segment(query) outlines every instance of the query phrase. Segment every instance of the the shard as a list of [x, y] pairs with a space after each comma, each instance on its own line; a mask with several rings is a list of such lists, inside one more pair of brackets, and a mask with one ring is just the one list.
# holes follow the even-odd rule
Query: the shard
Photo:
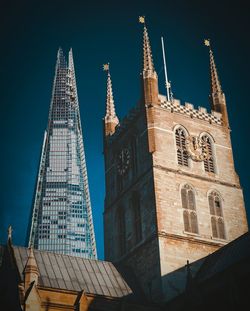
[[45, 250], [65, 254], [87, 258], [97, 258], [89, 190], [82, 132], [72, 51], [69, 51], [68, 62], [65, 58], [61, 49], [59, 49], [57, 59], [54, 82], [47, 129], [45, 132], [34, 198], [34, 202], [32, 210], [28, 235], [28, 245], [40, 250]]

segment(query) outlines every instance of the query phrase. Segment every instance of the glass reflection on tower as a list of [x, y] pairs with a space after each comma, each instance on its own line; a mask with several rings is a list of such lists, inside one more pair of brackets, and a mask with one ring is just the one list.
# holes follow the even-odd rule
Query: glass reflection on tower
[[28, 245], [40, 250], [44, 250], [88, 258], [96, 258], [96, 249], [88, 182], [82, 133], [78, 99], [73, 59], [72, 50], [69, 51], [68, 62], [66, 60], [61, 49], [59, 49], [57, 59], [55, 75], [47, 129], [45, 132], [37, 180], [28, 236]]

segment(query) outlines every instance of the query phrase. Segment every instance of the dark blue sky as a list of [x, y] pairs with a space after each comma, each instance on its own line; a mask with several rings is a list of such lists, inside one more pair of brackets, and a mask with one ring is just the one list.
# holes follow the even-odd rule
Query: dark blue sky
[[145, 14], [151, 42], [155, 67], [159, 75], [160, 91], [164, 93], [164, 83], [160, 37], [164, 35], [167, 53], [168, 72], [175, 98], [193, 103], [195, 107], [202, 106], [209, 108], [208, 102], [209, 86], [208, 51], [203, 45], [203, 38], [211, 38], [222, 87], [226, 95], [230, 121], [236, 169], [240, 177], [245, 196], [245, 202], [250, 217], [249, 168], [249, 98], [249, 20], [247, 1], [123, 1], [103, 1], [86, 4], [81, 0], [25, 1], [3, 0], [1, 6], [0, 21], [1, 47], [0, 67], [1, 91], [0, 95], [1, 111], [1, 168], [0, 242], [5, 242], [7, 226], [12, 223], [14, 244], [24, 245], [34, 189], [43, 135], [47, 122], [57, 50], [60, 45], [66, 53], [73, 48], [86, 156], [94, 221], [99, 259], [103, 257], [103, 223], [102, 218], [104, 194], [104, 173], [102, 149], [102, 119], [105, 112], [106, 76], [102, 69], [102, 63], [110, 62], [116, 111], [121, 119], [130, 108], [135, 105], [140, 95], [140, 73], [142, 61], [142, 25], [138, 24], [138, 16]]

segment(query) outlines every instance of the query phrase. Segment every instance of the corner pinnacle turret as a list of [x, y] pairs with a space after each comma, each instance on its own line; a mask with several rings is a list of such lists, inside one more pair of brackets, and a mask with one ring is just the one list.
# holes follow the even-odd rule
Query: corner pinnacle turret
[[227, 110], [226, 103], [225, 95], [222, 90], [214, 58], [213, 52], [211, 48], [210, 40], [204, 40], [204, 44], [209, 47], [210, 68], [210, 94], [209, 96], [211, 104], [211, 109], [222, 114], [222, 118], [225, 126], [228, 127], [229, 125]]
[[144, 104], [148, 106], [158, 104], [158, 93], [159, 95], [158, 86], [158, 79], [157, 74], [154, 68], [153, 59], [151, 49], [148, 32], [147, 29], [145, 22], [145, 17], [140, 16], [142, 17], [139, 17], [139, 22], [144, 24], [143, 37], [143, 70], [142, 74], [143, 80], [143, 94]]
[[116, 114], [115, 109], [114, 101], [113, 96], [112, 84], [111, 77], [109, 69], [109, 64], [105, 64], [103, 67], [104, 70], [108, 72], [107, 79], [107, 90], [106, 109], [106, 114], [104, 119], [105, 123], [105, 136], [112, 135], [115, 131], [115, 127], [119, 124], [119, 120]]
[[24, 270], [25, 288], [25, 292], [33, 281], [34, 281], [37, 286], [37, 282], [38, 284], [39, 271], [32, 247], [30, 247], [28, 257]]
[[155, 72], [154, 67], [153, 60], [150, 43], [147, 29], [145, 24], [144, 23], [143, 40], [143, 72], [150, 71]]

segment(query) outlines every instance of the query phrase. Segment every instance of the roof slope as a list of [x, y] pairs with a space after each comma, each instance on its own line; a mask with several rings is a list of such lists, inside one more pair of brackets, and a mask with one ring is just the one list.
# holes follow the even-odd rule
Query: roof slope
[[4, 250], [4, 246], [2, 245], [0, 245], [0, 266], [1, 268], [3, 256]]
[[[102, 295], [120, 298], [132, 294], [132, 291], [115, 267], [111, 262], [101, 261], [65, 255], [44, 251], [34, 250], [34, 254], [38, 267], [40, 275], [38, 282], [39, 285], [52, 288], [78, 291], [83, 290], [87, 293], [90, 293], [98, 295]], [[23, 278], [23, 271], [28, 258], [28, 248], [13, 246], [14, 255], [21, 278]]]
[[250, 232], [247, 232], [231, 242], [221, 248], [215, 252], [207, 256], [204, 261], [196, 275], [195, 279], [199, 282], [209, 278], [216, 274], [221, 272], [225, 270], [231, 266], [242, 261], [250, 258]]

